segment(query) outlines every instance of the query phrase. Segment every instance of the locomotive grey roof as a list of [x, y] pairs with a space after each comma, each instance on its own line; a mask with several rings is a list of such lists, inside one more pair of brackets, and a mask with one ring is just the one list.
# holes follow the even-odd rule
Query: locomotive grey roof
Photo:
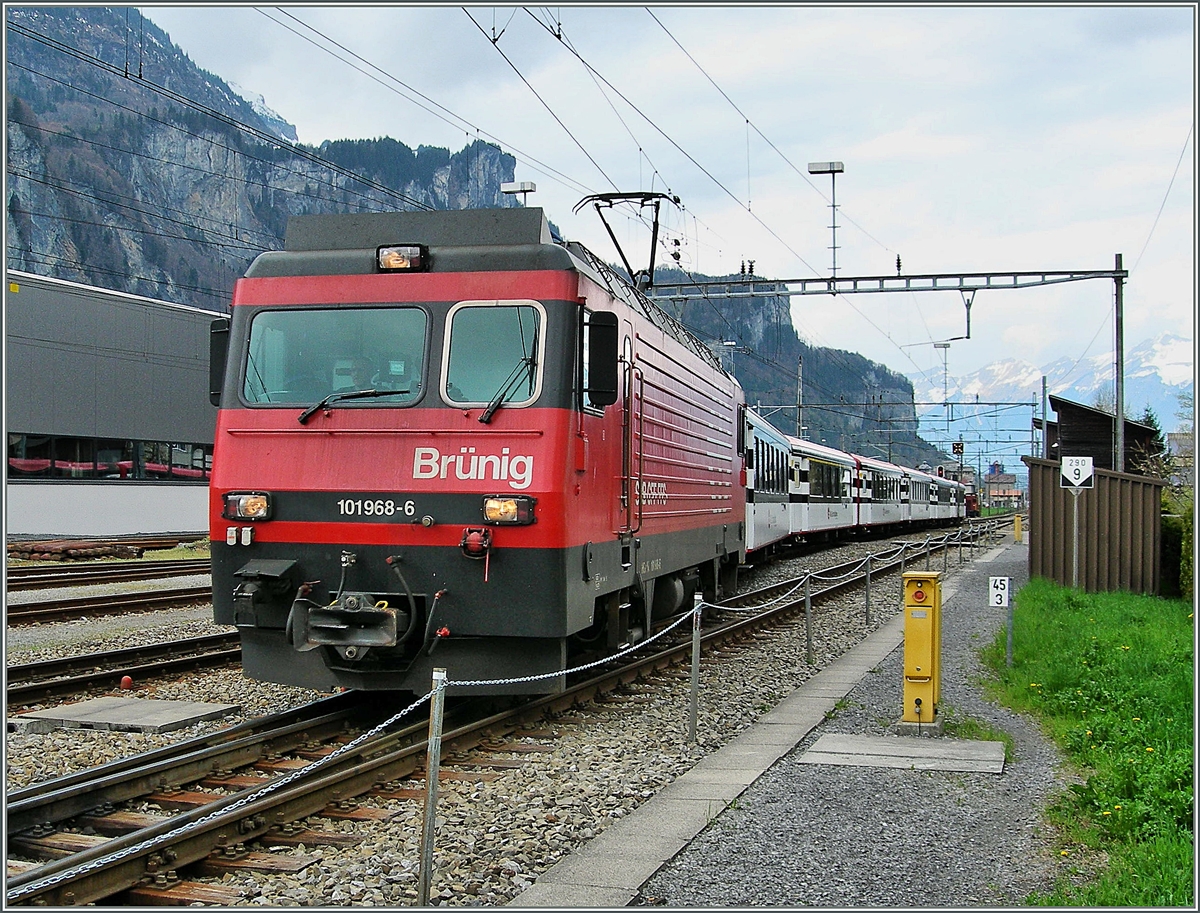
[[552, 243], [549, 227], [542, 208], [527, 208], [340, 214], [293, 216], [288, 222], [285, 239], [285, 250], [289, 252], [375, 248], [384, 244], [418, 243], [433, 247], [538, 245]]

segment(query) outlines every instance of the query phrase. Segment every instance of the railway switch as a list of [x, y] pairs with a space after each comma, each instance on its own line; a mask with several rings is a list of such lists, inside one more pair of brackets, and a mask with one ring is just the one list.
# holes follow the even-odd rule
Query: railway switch
[[932, 724], [937, 722], [937, 710], [940, 697], [940, 662], [941, 632], [940, 625], [941, 589], [940, 572], [909, 572], [903, 574], [904, 633], [904, 674], [902, 723]]

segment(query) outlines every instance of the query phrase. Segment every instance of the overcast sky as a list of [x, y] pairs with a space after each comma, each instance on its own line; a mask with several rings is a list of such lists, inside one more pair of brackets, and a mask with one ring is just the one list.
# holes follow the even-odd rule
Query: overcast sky
[[[952, 8], [942, 7], [497, 7], [344, 5], [335, 7], [144, 7], [142, 11], [200, 66], [256, 94], [297, 129], [301, 142], [389, 136], [408, 144], [461, 148], [476, 137], [495, 142], [517, 158], [516, 180], [537, 183], [528, 205], [540, 205], [563, 232], [614, 263], [618, 256], [593, 210], [571, 211], [586, 193], [663, 189], [679, 196], [684, 210], [663, 209], [666, 242], [679, 240], [683, 266], [709, 275], [738, 271], [742, 260], [754, 260], [756, 274], [780, 279], [830, 275], [830, 176], [807, 174], [808, 162], [843, 161], [836, 188], [838, 277], [894, 275], [899, 254], [904, 274], [1018, 270], [1106, 270], [1119, 252], [1131, 273], [1125, 296], [1125, 349], [1164, 331], [1195, 339], [1195, 18], [1192, 6]], [[1008, 356], [1038, 364], [1113, 350], [1112, 280], [1092, 280], [1039, 289], [978, 292], [971, 314], [971, 340], [954, 341], [946, 355], [950, 374], [961, 375]], [[965, 335], [965, 307], [958, 291], [793, 298], [793, 322], [807, 342], [860, 352], [901, 372], [942, 377], [942, 354], [931, 343]], [[630, 219], [620, 219], [619, 235], [636, 269], [647, 265], [649, 232]]]

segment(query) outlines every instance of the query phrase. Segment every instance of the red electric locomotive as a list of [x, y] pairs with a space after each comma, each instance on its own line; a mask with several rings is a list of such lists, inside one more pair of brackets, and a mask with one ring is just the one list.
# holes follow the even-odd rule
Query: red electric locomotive
[[647, 636], [653, 621], [686, 607], [697, 588], [711, 601], [732, 590], [745, 549], [744, 469], [738, 447], [744, 395], [707, 347], [584, 248], [554, 240], [540, 208], [293, 217], [283, 250], [261, 254], [235, 286], [231, 318], [213, 322], [213, 400], [219, 407], [210, 491], [214, 616], [241, 632], [244, 669], [250, 677], [322, 689], [337, 687], [425, 691], [434, 667], [446, 667], [451, 681], [504, 680], [458, 692], [541, 693], [561, 689], [564, 676], [512, 681], [564, 670], [578, 648], [614, 649]]

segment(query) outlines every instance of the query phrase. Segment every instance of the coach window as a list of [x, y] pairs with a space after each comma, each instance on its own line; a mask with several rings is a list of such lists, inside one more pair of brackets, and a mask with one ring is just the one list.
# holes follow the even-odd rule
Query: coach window
[[540, 393], [542, 372], [540, 368], [544, 349], [544, 310], [536, 301], [466, 301], [455, 305], [448, 316], [443, 372], [442, 395], [447, 402], [455, 405], [490, 406], [521, 406], [533, 402]]
[[344, 400], [339, 408], [406, 405], [419, 398], [423, 375], [427, 320], [425, 311], [417, 307], [394, 307], [265, 310], [255, 314], [251, 326], [242, 397], [251, 404], [311, 405], [329, 394], [369, 389], [381, 391], [380, 397]]

